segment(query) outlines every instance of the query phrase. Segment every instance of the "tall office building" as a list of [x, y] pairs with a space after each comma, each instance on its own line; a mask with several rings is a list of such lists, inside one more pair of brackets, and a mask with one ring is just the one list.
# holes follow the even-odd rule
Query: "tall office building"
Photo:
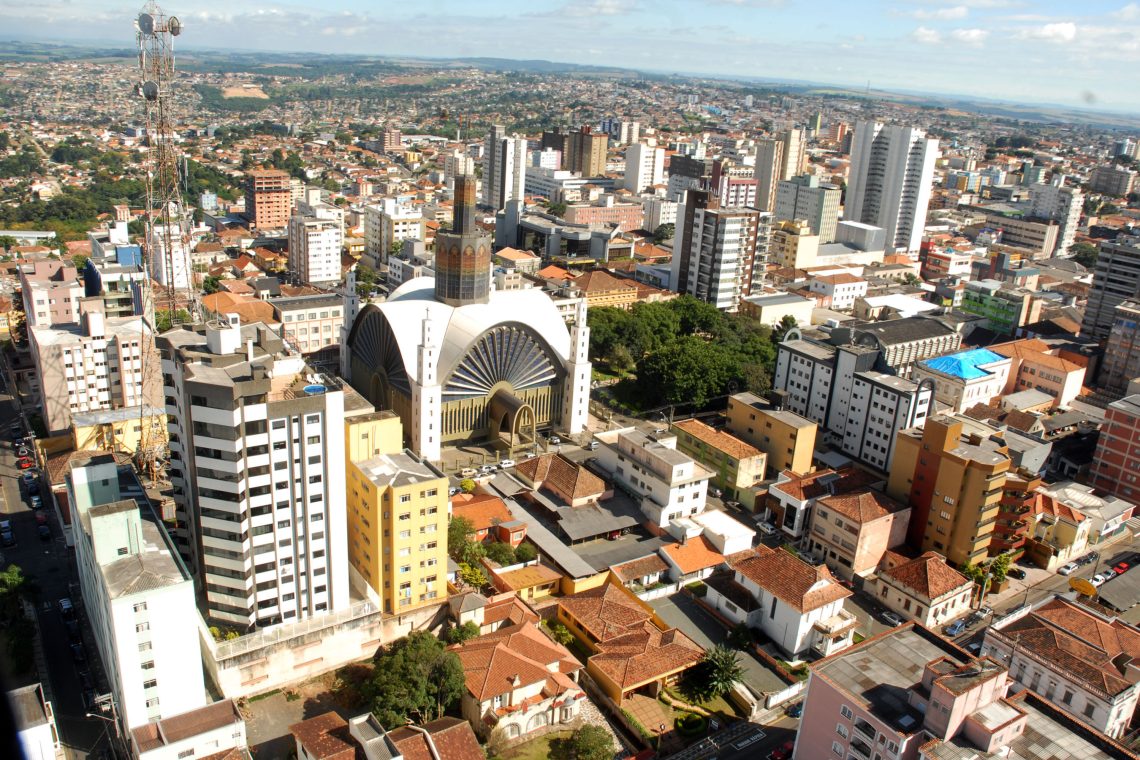
[[818, 177], [811, 175], [803, 175], [779, 182], [776, 199], [774, 221], [805, 220], [813, 232], [818, 235], [820, 244], [835, 242], [841, 192], [838, 187], [828, 184], [820, 184]]
[[1115, 308], [1124, 301], [1135, 299], [1140, 293], [1140, 236], [1121, 236], [1113, 241], [1101, 241], [1092, 286], [1087, 303], [1080, 334], [1104, 341], [1109, 335], [1115, 318]]
[[569, 166], [564, 158], [563, 167], [584, 177], [598, 177], [604, 175], [608, 148], [608, 135], [603, 132], [593, 132], [589, 126], [583, 126], [579, 131], [570, 133], [569, 138]]
[[287, 226], [293, 204], [293, 198], [289, 173], [274, 169], [258, 169], [247, 171], [245, 201], [245, 215], [252, 227], [259, 229], [283, 229]]
[[1138, 158], [1138, 143], [1134, 140], [1130, 138], [1124, 138], [1114, 143], [1112, 157], [1124, 156], [1128, 158]]
[[757, 284], [762, 279], [766, 265], [765, 256], [757, 257], [758, 236], [762, 212], [757, 210], [740, 208], [723, 209], [718, 206], [715, 196], [704, 190], [692, 190], [688, 194], [683, 217], [678, 219], [671, 266], [671, 285], [673, 290], [690, 295], [725, 310], [736, 311], [741, 298], [752, 294], [754, 280]]
[[938, 155], [938, 140], [927, 137], [921, 130], [860, 120], [856, 125], [851, 150], [851, 161], [844, 218], [884, 228], [887, 251], [918, 252], [921, 243], [931, 192], [934, 166]]
[[782, 140], [765, 139], [757, 141], [754, 175], [757, 181], [757, 188], [756, 207], [764, 211], [772, 211], [775, 206], [779, 182], [784, 179], [783, 173], [785, 167], [784, 158], [784, 144]]
[[626, 162], [623, 186], [635, 194], [640, 193], [648, 187], [661, 184], [664, 177], [664, 163], [665, 153], [663, 149], [655, 147], [642, 143], [631, 144], [626, 150], [625, 155]]
[[497, 211], [503, 209], [507, 202], [518, 199], [523, 199], [525, 194], [525, 173], [527, 161], [527, 141], [516, 136], [507, 137], [504, 127], [500, 125], [493, 125], [485, 138], [482, 204]]
[[159, 337], [170, 434], [171, 472], [178, 523], [176, 531], [181, 550], [194, 569], [208, 618], [240, 628], [294, 622], [349, 606], [348, 554], [345, 507], [345, 394], [337, 380], [318, 375], [265, 324], [241, 325], [234, 314], [228, 320], [170, 330]]
[[1029, 190], [1030, 212], [1032, 216], [1057, 222], [1058, 226], [1057, 241], [1053, 253], [1062, 253], [1072, 245], [1079, 225], [1084, 202], [1084, 195], [1080, 188], [1064, 185], [1065, 175], [1054, 175], [1050, 184], [1033, 184]]
[[1114, 321], [1109, 338], [1106, 342], [1105, 351], [1098, 382], [1100, 388], [1112, 394], [1123, 395], [1132, 380], [1140, 376], [1140, 302], [1132, 301], [1124, 301], [1116, 307]]
[[803, 129], [789, 128], [780, 136], [783, 146], [780, 180], [787, 180], [801, 174], [804, 170], [806, 151], [806, 137]]
[[296, 214], [291, 217], [289, 227], [289, 269], [304, 282], [314, 284], [332, 284], [341, 281], [342, 228], [336, 221]]

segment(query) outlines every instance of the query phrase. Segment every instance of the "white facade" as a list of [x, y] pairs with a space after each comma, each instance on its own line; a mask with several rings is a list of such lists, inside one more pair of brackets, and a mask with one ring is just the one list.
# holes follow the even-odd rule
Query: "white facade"
[[890, 471], [898, 431], [921, 426], [932, 411], [934, 394], [930, 385], [915, 382], [873, 371], [854, 373], [851, 386], [852, 392], [846, 404], [841, 400], [838, 409], [846, 406], [846, 413], [835, 417], [845, 421], [842, 437], [842, 451], [882, 471]]
[[619, 485], [633, 494], [645, 516], [659, 529], [664, 529], [673, 519], [700, 514], [705, 508], [708, 483], [713, 473], [676, 449], [677, 437], [671, 434], [646, 435], [632, 427], [595, 434], [596, 440], [602, 444], [596, 451], [597, 463], [609, 473]]
[[1002, 357], [990, 363], [975, 365], [980, 374], [966, 376], [939, 371], [936, 367], [942, 365], [919, 361], [915, 366], [911, 376], [917, 381], [929, 379], [935, 383], [935, 399], [950, 408], [952, 413], [961, 413], [978, 404], [987, 404], [1004, 393], [1012, 363], [1009, 357]]
[[1065, 252], [1073, 243], [1079, 225], [1084, 203], [1084, 196], [1081, 188], [1064, 186], [1064, 176], [1054, 177], [1052, 184], [1034, 184], [1029, 187], [1030, 212], [1032, 216], [1048, 219], [1057, 222], [1059, 227], [1056, 246], [1053, 253]]
[[[174, 484], [182, 552], [191, 560], [205, 594], [208, 617], [240, 627], [290, 622], [345, 608], [349, 603], [346, 514], [344, 468], [344, 393], [331, 379], [313, 374], [298, 354], [286, 349], [280, 338], [259, 323], [243, 328], [233, 323], [167, 332], [160, 340], [172, 453], [171, 479]], [[226, 372], [211, 366], [212, 361], [228, 362]]]
[[820, 185], [818, 179], [813, 175], [804, 175], [779, 182], [777, 187], [774, 214], [775, 221], [806, 220], [814, 233], [819, 236], [821, 245], [834, 242], [836, 238], [841, 191], [838, 187], [831, 185]]
[[623, 186], [635, 194], [640, 193], [648, 187], [661, 184], [664, 180], [664, 164], [665, 150], [642, 143], [631, 144], [626, 150], [625, 155], [626, 160]]
[[[752, 282], [762, 279], [766, 258], [766, 246], [763, 255], [758, 255], [760, 220], [768, 216], [752, 209], [726, 209], [697, 207], [692, 209], [691, 231], [688, 206], [679, 214], [674, 239], [670, 283], [677, 292], [691, 295], [722, 310], [736, 311], [741, 299], [752, 294]], [[689, 193], [687, 204], [694, 204], [701, 193]]]
[[318, 284], [327, 284], [339, 282], [341, 278], [341, 268], [342, 228], [334, 221], [326, 220], [295, 214], [290, 218], [289, 231], [289, 264], [291, 271], [307, 283]]
[[[147, 252], [151, 277], [161, 285], [178, 289], [187, 289], [192, 287], [189, 241], [183, 238], [181, 227], [177, 224], [166, 225], [155, 225], [148, 239]], [[169, 260], [167, 253], [167, 240], [169, 236], [170, 251]]]
[[676, 224], [680, 207], [678, 203], [657, 197], [643, 197], [641, 201], [643, 208], [645, 230], [654, 231], [663, 224]]
[[829, 298], [831, 303], [831, 309], [841, 311], [852, 309], [856, 299], [866, 295], [868, 288], [867, 281], [857, 278], [830, 275], [810, 279], [808, 285], [811, 292], [818, 293]]
[[457, 176], [466, 176], [475, 174], [475, 166], [474, 159], [465, 152], [459, 149], [456, 149], [446, 154], [444, 160], [444, 182], [450, 189], [454, 180]]
[[856, 123], [851, 146], [851, 162], [844, 212], [844, 218], [881, 227], [886, 231], [886, 247], [888, 251], [917, 252], [921, 244], [931, 193], [934, 168], [938, 155], [938, 141], [921, 130], [866, 121]]
[[69, 497], [81, 530], [76, 531], [75, 550], [84, 605], [119, 714], [128, 729], [207, 705], [207, 698], [198, 641], [199, 622], [193, 583], [151, 515], [144, 520], [134, 499], [123, 500], [119, 488], [118, 467], [110, 456], [100, 456], [73, 468], [67, 479]]
[[421, 210], [401, 199], [387, 198], [380, 204], [369, 205], [365, 207], [365, 252], [375, 266], [386, 262], [393, 244], [411, 238], [423, 240], [424, 234], [424, 220]]
[[495, 125], [489, 131], [484, 142], [484, 170], [482, 180], [482, 204], [500, 211], [509, 201], [524, 198], [524, 180], [527, 162], [527, 143], [525, 139], [516, 137], [507, 137], [503, 126]]
[[[137, 760], [186, 760], [190, 758], [202, 758], [219, 755], [227, 750], [246, 747], [246, 734], [245, 723], [235, 703], [227, 699], [194, 711], [190, 714], [172, 716], [169, 720], [170, 726], [162, 721], [132, 731], [133, 757]], [[199, 730], [189, 735], [183, 727], [190, 724]]]

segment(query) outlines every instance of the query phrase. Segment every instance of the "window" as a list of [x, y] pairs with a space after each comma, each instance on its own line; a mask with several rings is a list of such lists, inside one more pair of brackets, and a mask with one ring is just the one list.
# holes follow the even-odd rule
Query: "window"
[[143, 682], [144, 689], [157, 688], [157, 683], [156, 679], [150, 679]]
[[853, 713], [851, 709], [846, 705], [842, 705], [840, 711], [842, 716], [850, 721], [853, 717]]
[[836, 733], [844, 739], [847, 739], [849, 735], [849, 731], [847, 727], [841, 723], [836, 725]]
[[844, 747], [837, 742], [833, 742], [832, 746], [832, 750], [835, 755], [842, 757], [844, 753]]
[[149, 630], [149, 622], [144, 622], [136, 625], [136, 632], [139, 633]]
[[411, 501], [411, 494], [402, 494], [400, 497], [400, 503], [406, 503]]
[[1087, 702], [1084, 708], [1083, 713], [1086, 717], [1092, 718], [1095, 713], [1095, 705], [1090, 702]]
[[177, 757], [181, 760], [185, 758], [193, 757], [195, 753], [195, 748], [190, 748], [179, 753]]
[[154, 661], [147, 661], [141, 664], [142, 670], [149, 670], [154, 669], [155, 665]]
[[138, 645], [139, 653], [143, 652], [150, 651], [152, 647], [152, 643], [148, 641], [149, 642], [142, 642]]
[[147, 602], [141, 602], [134, 605], [133, 609], [135, 613], [143, 612], [147, 610]]

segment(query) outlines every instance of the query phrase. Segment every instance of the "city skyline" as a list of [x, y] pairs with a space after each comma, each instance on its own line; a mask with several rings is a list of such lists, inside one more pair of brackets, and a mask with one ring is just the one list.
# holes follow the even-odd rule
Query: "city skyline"
[[[918, 91], [1027, 103], [1041, 103], [1109, 110], [1136, 110], [1126, 79], [1113, 73], [1140, 60], [1140, 2], [1090, 2], [1077, 9], [1053, 0], [1030, 3], [1017, 0], [907, 0], [854, 5], [828, 2], [809, 5], [798, 0], [664, 0], [650, 4], [641, 0], [539, 0], [523, 5], [483, 0], [436, 0], [410, 8], [373, 13], [362, 0], [334, 0], [321, 7], [306, 2], [225, 4], [212, 0], [189, 7], [166, 3], [163, 9], [185, 22], [179, 49], [220, 48], [238, 52], [298, 52], [437, 57], [499, 57], [624, 67], [646, 71], [801, 81], [899, 91]], [[0, 23], [13, 38], [134, 43], [124, 29], [137, 8], [107, 0], [55, 0], [34, 6], [7, 2], [0, 5]], [[992, 76], [999, 64], [1003, 75]]]

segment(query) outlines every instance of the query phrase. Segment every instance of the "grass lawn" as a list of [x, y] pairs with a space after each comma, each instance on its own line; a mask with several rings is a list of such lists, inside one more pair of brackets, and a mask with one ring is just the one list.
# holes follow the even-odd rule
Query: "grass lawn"
[[502, 756], [503, 760], [544, 760], [559, 755], [559, 752], [552, 750], [551, 743], [571, 737], [572, 731], [556, 731], [544, 735], [536, 739], [518, 745], [504, 752]]

